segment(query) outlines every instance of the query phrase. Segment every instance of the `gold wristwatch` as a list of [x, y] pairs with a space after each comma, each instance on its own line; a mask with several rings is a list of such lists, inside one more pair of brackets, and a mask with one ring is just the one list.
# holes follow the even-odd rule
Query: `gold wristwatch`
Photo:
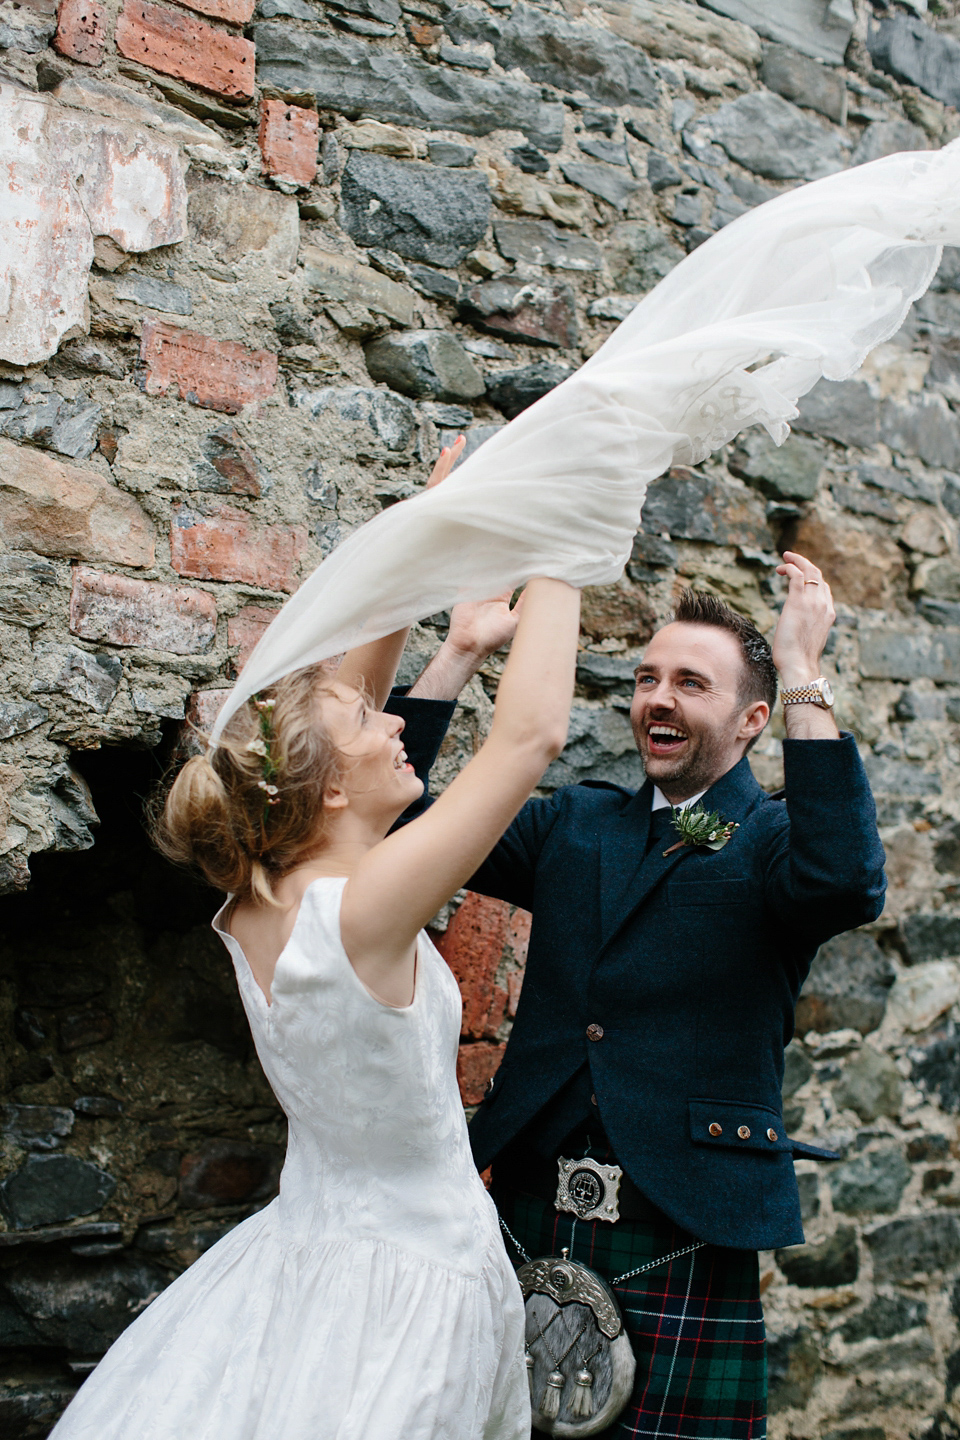
[[819, 678], [802, 686], [781, 690], [781, 701], [783, 705], [810, 703], [827, 710], [833, 707], [835, 699], [833, 690], [827, 679], [823, 677]]

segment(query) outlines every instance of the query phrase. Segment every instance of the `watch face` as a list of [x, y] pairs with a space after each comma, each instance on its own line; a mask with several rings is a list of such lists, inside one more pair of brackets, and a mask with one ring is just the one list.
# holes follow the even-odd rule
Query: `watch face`
[[835, 699], [833, 690], [830, 684], [826, 679], [822, 679], [819, 686], [821, 694], [827, 706], [832, 708]]

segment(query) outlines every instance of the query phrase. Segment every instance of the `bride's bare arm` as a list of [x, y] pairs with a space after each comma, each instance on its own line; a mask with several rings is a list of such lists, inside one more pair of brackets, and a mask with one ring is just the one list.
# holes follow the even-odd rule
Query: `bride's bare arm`
[[373, 848], [360, 863], [345, 887], [341, 917], [343, 943], [357, 972], [373, 991], [383, 993], [395, 964], [408, 958], [416, 934], [477, 868], [529, 796], [550, 762], [560, 753], [565, 742], [573, 687], [579, 620], [580, 593], [559, 580], [535, 579], [529, 583], [511, 652], [499, 686], [491, 732], [482, 749], [426, 813]]

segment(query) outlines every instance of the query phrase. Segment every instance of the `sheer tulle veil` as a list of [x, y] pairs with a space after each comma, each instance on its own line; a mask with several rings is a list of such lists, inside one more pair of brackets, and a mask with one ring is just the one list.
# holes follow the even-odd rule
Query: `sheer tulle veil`
[[218, 717], [214, 739], [243, 700], [298, 667], [325, 659], [463, 601], [498, 593], [542, 574], [578, 585], [612, 583], [624, 570], [649, 482], [674, 463], [696, 464], [748, 426], [762, 424], [779, 444], [787, 437], [798, 399], [820, 379], [842, 380], [856, 370], [872, 348], [893, 334], [935, 275], [943, 244], [960, 244], [960, 139], [938, 151], [901, 153], [819, 180], [778, 197], [734, 221], [693, 252], [646, 296], [583, 368], [488, 440], [440, 486], [389, 509], [359, 528], [319, 566], [278, 614], [255, 648]]

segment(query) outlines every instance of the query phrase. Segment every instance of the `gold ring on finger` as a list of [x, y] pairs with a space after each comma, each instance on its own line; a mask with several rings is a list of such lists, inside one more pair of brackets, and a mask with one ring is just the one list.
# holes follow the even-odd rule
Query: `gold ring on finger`
[[816, 586], [821, 583], [817, 580], [805, 580], [803, 585], [812, 585]]

